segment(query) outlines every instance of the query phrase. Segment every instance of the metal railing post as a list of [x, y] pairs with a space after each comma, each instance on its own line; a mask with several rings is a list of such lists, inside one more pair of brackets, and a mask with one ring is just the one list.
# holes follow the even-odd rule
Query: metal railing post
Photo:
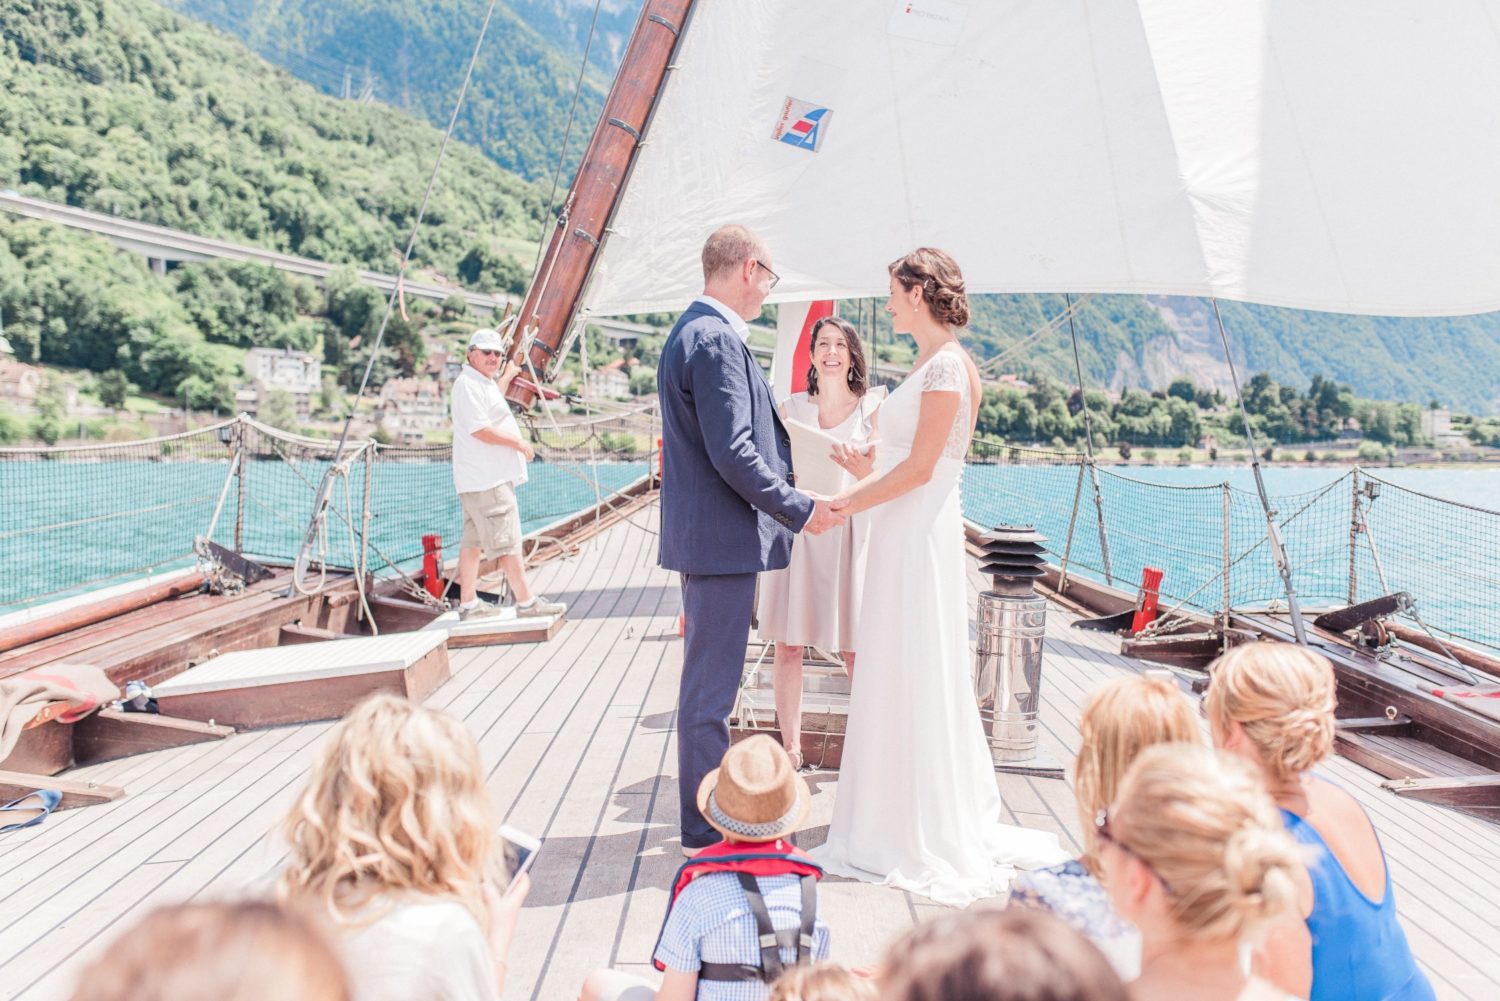
[[356, 566], [360, 578], [364, 579], [367, 573], [369, 545], [368, 541], [371, 512], [372, 486], [375, 460], [378, 444], [372, 443], [365, 449], [365, 461], [360, 539], [360, 550]]
[[1222, 512], [1222, 591], [1223, 621], [1226, 628], [1228, 627], [1232, 601], [1231, 574], [1232, 570], [1231, 529], [1232, 494], [1230, 484], [1226, 481], [1221, 484]]
[[236, 418], [237, 423], [234, 439], [237, 463], [237, 498], [233, 545], [235, 552], [244, 553], [244, 527], [247, 489], [246, 484], [247, 473], [246, 436], [249, 430], [245, 418], [241, 415]]
[[1077, 516], [1081, 499], [1081, 492], [1083, 481], [1084, 467], [1081, 462], [1078, 467], [1078, 474], [1063, 555], [1062, 556], [1058, 588], [1059, 594], [1066, 594], [1070, 556]]
[[1359, 498], [1360, 488], [1358, 466], [1351, 472], [1351, 517], [1349, 533], [1348, 605], [1358, 604], [1357, 547], [1360, 520], [1359, 513]]
[[1106, 579], [1106, 584], [1113, 586], [1112, 564], [1105, 523], [1102, 495], [1097, 469], [1092, 454], [1087, 460], [1090, 473], [1096, 510], [1097, 524], [1104, 572]]

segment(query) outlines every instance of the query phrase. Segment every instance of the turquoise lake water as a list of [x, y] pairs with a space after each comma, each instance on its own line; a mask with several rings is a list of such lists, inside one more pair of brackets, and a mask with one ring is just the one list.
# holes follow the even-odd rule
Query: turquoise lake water
[[[228, 461], [113, 461], [0, 462], [0, 564], [12, 570], [0, 577], [0, 610], [39, 599], [158, 570], [191, 565], [193, 539], [207, 532], [229, 470]], [[371, 476], [371, 544], [407, 569], [420, 565], [422, 533], [439, 533], [450, 556], [456, 552], [461, 516], [448, 463], [382, 461]], [[315, 485], [321, 481], [327, 463], [307, 460], [293, 465], [277, 460], [246, 464], [242, 552], [271, 561], [289, 562], [297, 555], [311, 512]], [[646, 462], [556, 463], [535, 462], [518, 493], [524, 529], [528, 533], [595, 504], [594, 474], [605, 497], [639, 479], [648, 469]], [[339, 515], [350, 510], [358, 527], [363, 501], [363, 467], [356, 462], [345, 487], [336, 487], [325, 533], [329, 565], [352, 565], [349, 529]], [[232, 481], [212, 539], [232, 547], [240, 497]], [[369, 556], [371, 570], [378, 570], [382, 561], [373, 548]]]
[[[158, 569], [189, 565], [193, 538], [206, 532], [228, 471], [227, 461], [0, 462], [0, 562], [12, 571], [0, 577], [0, 609]], [[1361, 601], [1395, 589], [1411, 591], [1429, 625], [1500, 647], [1500, 513], [1500, 469], [1438, 469], [1371, 470], [1380, 481], [1378, 497], [1361, 501], [1368, 528], [1353, 545], [1354, 591]], [[1265, 523], [1249, 468], [1100, 467], [1100, 492], [1113, 582], [1133, 591], [1145, 565], [1164, 569], [1163, 595], [1211, 610], [1222, 606], [1227, 495], [1231, 602], [1236, 607], [1263, 604], [1285, 595], [1264, 543]], [[1032, 523], [1044, 534], [1055, 560], [1067, 551], [1073, 571], [1104, 580], [1104, 561], [1091, 485], [1086, 478], [1069, 551], [1068, 530], [1079, 473], [1075, 466], [972, 464], [964, 474], [964, 514], [979, 524]], [[1350, 594], [1352, 483], [1348, 469], [1272, 467], [1264, 474], [1282, 522], [1299, 595], [1311, 607], [1343, 604]], [[451, 556], [461, 520], [447, 463], [381, 461], [371, 477], [371, 544], [409, 569], [419, 564], [421, 534], [439, 532]], [[246, 468], [242, 549], [249, 555], [288, 563], [299, 548], [323, 462], [256, 461]], [[594, 469], [606, 496], [645, 475], [646, 462], [537, 463], [518, 495], [527, 532], [594, 504]], [[336, 490], [326, 533], [327, 560], [335, 566], [351, 563], [348, 529], [337, 514], [352, 509], [357, 523], [364, 493], [363, 468], [356, 463], [346, 486]], [[232, 545], [239, 494], [233, 484], [212, 538]], [[372, 568], [383, 561], [371, 551]]]
[[[1411, 592], [1427, 624], [1500, 647], [1500, 513], [1500, 469], [1434, 469], [1370, 469], [1379, 482], [1375, 499], [1361, 498], [1366, 530], [1353, 543], [1354, 590], [1360, 601], [1399, 589]], [[1219, 485], [1227, 482], [1231, 606], [1240, 607], [1284, 599], [1285, 592], [1265, 544], [1266, 522], [1249, 468], [1133, 467], [1101, 470], [1100, 483], [1106, 538], [1116, 585], [1135, 590], [1144, 565], [1164, 569], [1163, 594], [1210, 610], [1222, 607], [1226, 491]], [[1283, 530], [1296, 589], [1305, 606], [1329, 607], [1346, 603], [1350, 593], [1353, 484], [1348, 469], [1273, 467], [1263, 473]], [[1035, 524], [1056, 558], [1065, 551], [1078, 476], [1077, 466], [971, 465], [964, 475], [965, 516], [985, 526], [1017, 522]], [[1104, 564], [1091, 485], [1085, 476], [1070, 557], [1086, 576], [1102, 580]]]

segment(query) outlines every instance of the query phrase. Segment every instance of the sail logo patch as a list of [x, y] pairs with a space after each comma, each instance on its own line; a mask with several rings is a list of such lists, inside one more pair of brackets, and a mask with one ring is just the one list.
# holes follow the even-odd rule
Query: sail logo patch
[[784, 102], [771, 138], [776, 141], [811, 152], [817, 152], [822, 143], [832, 112], [830, 108], [787, 96]]
[[899, 0], [894, 5], [888, 26], [891, 34], [923, 42], [954, 47], [961, 40], [963, 27], [968, 13], [967, 5], [949, 0]]

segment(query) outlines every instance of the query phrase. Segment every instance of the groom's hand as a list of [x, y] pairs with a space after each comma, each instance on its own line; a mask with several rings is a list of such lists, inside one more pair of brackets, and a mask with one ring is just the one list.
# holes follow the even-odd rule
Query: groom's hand
[[808, 494], [814, 502], [813, 513], [803, 527], [803, 531], [811, 535], [818, 535], [830, 529], [842, 525], [846, 520], [846, 516], [832, 510], [829, 499], [812, 494]]

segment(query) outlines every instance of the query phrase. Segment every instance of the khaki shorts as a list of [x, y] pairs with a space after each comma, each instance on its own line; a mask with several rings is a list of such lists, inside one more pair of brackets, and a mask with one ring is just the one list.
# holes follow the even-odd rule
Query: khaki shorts
[[508, 555], [520, 555], [522, 551], [522, 534], [515, 491], [512, 483], [504, 482], [488, 490], [459, 494], [463, 517], [460, 548], [479, 548], [485, 558]]

